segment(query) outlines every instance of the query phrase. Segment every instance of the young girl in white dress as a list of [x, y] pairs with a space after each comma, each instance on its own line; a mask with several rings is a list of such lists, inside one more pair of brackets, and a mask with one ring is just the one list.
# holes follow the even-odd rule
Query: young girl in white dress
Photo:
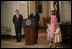
[[62, 36], [60, 28], [60, 24], [58, 22], [56, 28], [57, 26], [56, 31], [55, 33], [54, 31], [55, 37], [54, 38], [54, 42], [56, 47], [59, 47], [61, 42], [62, 42]]

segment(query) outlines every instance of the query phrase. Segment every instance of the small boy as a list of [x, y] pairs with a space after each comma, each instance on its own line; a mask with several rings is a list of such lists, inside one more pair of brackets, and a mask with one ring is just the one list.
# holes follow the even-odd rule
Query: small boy
[[[47, 40], [51, 43], [47, 46], [49, 47], [53, 47], [52, 46], [51, 40], [52, 41], [50, 37], [50, 32], [48, 27], [46, 31], [47, 33]], [[46, 25], [49, 27], [49, 24]]]

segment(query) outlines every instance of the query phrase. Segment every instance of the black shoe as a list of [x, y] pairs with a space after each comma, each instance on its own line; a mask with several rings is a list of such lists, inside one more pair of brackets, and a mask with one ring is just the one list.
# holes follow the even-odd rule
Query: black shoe
[[36, 45], [38, 42], [35, 42]]
[[21, 40], [16, 41], [19, 42], [21, 42]]

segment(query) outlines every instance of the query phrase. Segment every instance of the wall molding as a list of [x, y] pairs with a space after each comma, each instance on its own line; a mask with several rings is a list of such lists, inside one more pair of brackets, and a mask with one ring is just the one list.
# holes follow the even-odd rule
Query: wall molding
[[[1, 35], [1, 38], [16, 38], [16, 36], [10, 35]], [[25, 37], [25, 35], [21, 35], [21, 37]]]

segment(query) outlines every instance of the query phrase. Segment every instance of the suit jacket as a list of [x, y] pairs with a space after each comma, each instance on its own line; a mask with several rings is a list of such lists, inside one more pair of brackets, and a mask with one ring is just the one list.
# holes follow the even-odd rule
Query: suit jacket
[[27, 18], [32, 18], [36, 20], [38, 24], [37, 26], [39, 26], [39, 23], [40, 17], [38, 13], [37, 12], [34, 17], [33, 13]]
[[22, 25], [23, 16], [21, 15], [19, 15], [19, 20], [17, 22], [17, 18], [15, 14], [13, 17], [13, 22], [15, 26], [15, 28], [19, 28], [18, 27], [20, 28]]

